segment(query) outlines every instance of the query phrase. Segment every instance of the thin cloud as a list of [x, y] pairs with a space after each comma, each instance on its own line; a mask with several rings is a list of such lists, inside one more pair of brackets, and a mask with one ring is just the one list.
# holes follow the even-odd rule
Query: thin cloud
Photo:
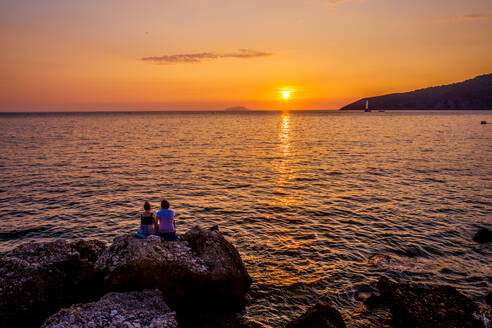
[[317, 3], [325, 5], [331, 7], [335, 7], [342, 4], [353, 2], [361, 2], [365, 0], [303, 0], [307, 3]]
[[484, 19], [489, 17], [487, 15], [479, 14], [469, 14], [461, 16], [462, 20], [469, 20]]
[[141, 60], [157, 64], [163, 64], [186, 63], [200, 63], [206, 60], [210, 60], [226, 58], [235, 58], [246, 59], [251, 58], [264, 57], [272, 55], [272, 53], [247, 49], [240, 49], [235, 52], [227, 53], [205, 52], [200, 53], [182, 54], [169, 55], [146, 57], [141, 58]]
[[473, 21], [487, 19], [490, 17], [488, 15], [475, 13], [470, 13], [472, 14], [467, 14], [459, 16], [444, 18], [438, 19], [435, 21], [439, 22], [444, 23], [454, 22]]

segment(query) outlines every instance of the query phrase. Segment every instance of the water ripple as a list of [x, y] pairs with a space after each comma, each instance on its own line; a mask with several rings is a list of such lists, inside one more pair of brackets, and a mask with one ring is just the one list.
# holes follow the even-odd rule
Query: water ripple
[[218, 224], [223, 234], [237, 245], [254, 280], [245, 316], [268, 327], [280, 327], [323, 297], [330, 297], [339, 308], [350, 327], [365, 327], [369, 318], [361, 309], [361, 300], [375, 290], [375, 284], [380, 275], [411, 281], [447, 283], [482, 303], [484, 293], [492, 288], [492, 246], [474, 244], [472, 235], [481, 225], [492, 227], [492, 131], [478, 124], [491, 112], [418, 112], [387, 112], [380, 114], [316, 112], [195, 113], [112, 113], [0, 115], [0, 253], [28, 241], [44, 241], [56, 238], [98, 238], [109, 242], [118, 234], [136, 231], [139, 212], [145, 200], [157, 207], [162, 197], [167, 197], [176, 210], [178, 233], [196, 224], [208, 227]]

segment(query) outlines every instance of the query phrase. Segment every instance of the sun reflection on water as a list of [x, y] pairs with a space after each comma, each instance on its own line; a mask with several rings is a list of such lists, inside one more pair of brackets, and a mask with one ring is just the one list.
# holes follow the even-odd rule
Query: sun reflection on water
[[294, 196], [291, 189], [289, 188], [289, 184], [294, 178], [294, 170], [291, 166], [292, 159], [291, 140], [291, 131], [290, 112], [283, 112], [281, 116], [281, 122], [279, 132], [279, 138], [280, 158], [278, 164], [276, 165], [278, 174], [277, 187], [275, 190], [275, 194], [277, 195], [271, 205], [273, 206], [290, 207], [294, 202]]
[[282, 113], [282, 122], [279, 137], [281, 143], [280, 146], [283, 153], [283, 156], [286, 157], [290, 155], [290, 117], [289, 112], [286, 112]]

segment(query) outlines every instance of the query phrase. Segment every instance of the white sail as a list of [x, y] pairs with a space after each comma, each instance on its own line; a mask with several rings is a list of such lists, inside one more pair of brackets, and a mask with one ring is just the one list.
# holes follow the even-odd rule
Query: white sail
[[369, 107], [369, 103], [368, 100], [366, 100], [365, 107], [366, 111]]

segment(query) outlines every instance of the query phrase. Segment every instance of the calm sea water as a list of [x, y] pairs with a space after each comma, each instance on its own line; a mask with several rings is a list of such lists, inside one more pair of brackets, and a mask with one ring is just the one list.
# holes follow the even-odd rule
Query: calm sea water
[[[279, 327], [303, 312], [323, 295], [331, 297], [351, 327], [363, 327], [371, 317], [362, 310], [360, 300], [374, 289], [379, 276], [384, 275], [404, 280], [451, 284], [478, 302], [492, 289], [492, 246], [475, 244], [471, 239], [479, 226], [492, 226], [492, 125], [480, 125], [481, 120], [492, 121], [492, 112], [350, 112], [142, 113], [29, 114], [0, 115], [0, 251], [5, 251], [27, 241], [45, 241], [57, 238], [98, 238], [109, 242], [119, 234], [137, 230], [139, 212], [144, 201], [150, 201], [155, 210], [162, 197], [169, 199], [177, 214], [177, 229], [181, 233], [197, 223], [206, 227], [219, 224], [221, 230], [239, 249], [254, 280], [246, 316], [269, 327]], [[389, 255], [394, 260], [387, 260], [381, 255]]]

